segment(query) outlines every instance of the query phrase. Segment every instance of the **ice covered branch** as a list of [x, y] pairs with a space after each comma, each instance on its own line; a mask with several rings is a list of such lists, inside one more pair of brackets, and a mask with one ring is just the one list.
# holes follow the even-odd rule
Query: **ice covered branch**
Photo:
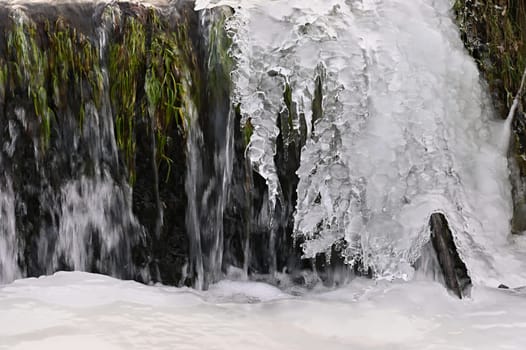
[[520, 103], [520, 100], [522, 96], [525, 83], [526, 79], [526, 68], [525, 68], [519, 89], [514, 99], [508, 115], [507, 119], [511, 121], [515, 114], [518, 107]]

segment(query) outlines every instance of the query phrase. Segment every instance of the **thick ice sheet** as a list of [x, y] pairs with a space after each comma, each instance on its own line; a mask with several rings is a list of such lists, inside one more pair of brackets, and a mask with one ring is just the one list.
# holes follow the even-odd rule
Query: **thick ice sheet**
[[146, 286], [133, 282], [120, 281], [104, 276], [76, 272], [72, 273], [58, 273], [50, 277], [20, 280], [0, 288], [0, 349], [18, 350], [25, 349], [53, 350], [72, 349], [179, 349], [223, 349], [227, 350], [270, 349], [332, 349], [374, 350], [471, 349], [523, 349], [526, 345], [526, 294], [492, 289], [474, 288], [472, 299], [461, 301], [449, 295], [441, 285], [429, 282], [393, 283], [356, 280], [349, 286], [341, 289], [297, 297], [292, 297], [268, 285], [249, 282], [222, 282], [206, 292], [160, 286]]

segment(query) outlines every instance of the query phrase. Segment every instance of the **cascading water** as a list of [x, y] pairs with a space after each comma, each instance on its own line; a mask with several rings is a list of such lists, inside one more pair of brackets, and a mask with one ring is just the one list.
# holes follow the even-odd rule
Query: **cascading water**
[[[61, 220], [58, 229], [58, 236], [52, 259], [52, 264], [48, 266], [49, 272], [59, 270], [65, 267], [82, 271], [98, 271], [114, 276], [127, 277], [126, 270], [132, 269], [131, 253], [132, 237], [127, 237], [127, 233], [137, 229], [138, 225], [129, 208], [129, 194], [110, 180], [104, 178], [92, 180], [84, 178], [66, 184], [61, 190], [61, 195], [57, 202]], [[40, 259], [45, 264], [47, 260], [46, 253], [48, 239], [42, 239], [39, 246], [41, 250]]]
[[[0, 94], [3, 147], [0, 164], [5, 175], [1, 183], [1, 198], [0, 275], [3, 281], [68, 269], [100, 272], [123, 278], [191, 285], [204, 289], [221, 278], [231, 265], [242, 269], [244, 276], [270, 274], [275, 282], [280, 272], [302, 273], [302, 269], [318, 270], [337, 255], [358, 272], [371, 272], [377, 279], [412, 278], [419, 256], [430, 246], [430, 216], [442, 213], [457, 249], [474, 283], [505, 283], [515, 285], [526, 281], [525, 263], [509, 234], [512, 209], [506, 155], [510, 124], [496, 121], [475, 64], [465, 52], [452, 19], [449, 1], [420, 0], [410, 5], [401, 0], [259, 1], [158, 1], [147, 4], [102, 2], [86, 3], [5, 3], [0, 12], [5, 44], [0, 47]], [[304, 261], [299, 263], [297, 245], [301, 245]], [[507, 275], [510, 268], [523, 272]]]
[[[5, 83], [10, 84], [12, 91], [5, 104], [7, 111], [5, 117], [11, 127], [5, 138], [6, 149], [2, 157], [3, 171], [15, 173], [19, 192], [15, 195], [16, 217], [5, 222], [21, 231], [24, 220], [30, 221], [24, 236], [19, 234], [20, 245], [32, 252], [30, 257], [18, 252], [21, 260], [13, 260], [15, 266], [24, 264], [40, 273], [51, 273], [59, 269], [90, 270], [128, 278], [139, 275], [132, 266], [131, 247], [135, 244], [140, 228], [131, 212], [131, 194], [128, 188], [115, 182], [110, 173], [119, 167], [108, 89], [107, 73], [97, 65], [84, 69], [92, 69], [93, 76], [76, 78], [74, 83], [82, 85], [90, 83], [101, 87], [102, 97], [95, 97], [96, 92], [86, 87], [76, 90], [66, 97], [62, 88], [71, 82], [69, 75], [73, 73], [75, 55], [53, 74], [53, 89], [47, 92], [42, 90], [46, 82], [48, 71], [54, 70], [52, 60], [45, 62], [52, 49], [40, 51], [36, 38], [31, 36], [37, 26], [26, 14], [22, 8], [13, 8], [7, 15], [14, 28], [7, 36], [7, 51], [19, 59], [19, 77]], [[74, 40], [87, 40], [80, 37], [66, 37], [69, 32], [65, 29], [62, 36], [50, 34], [51, 46], [57, 50], [57, 56], [68, 55], [68, 46], [77, 44]], [[29, 128], [39, 128], [33, 119], [34, 113], [42, 119], [40, 127], [44, 136], [34, 134], [31, 141], [25, 140]], [[33, 162], [33, 173], [24, 173], [17, 162], [21, 156]], [[28, 89], [28, 93], [34, 102], [34, 108], [23, 104], [23, 93], [16, 89], [25, 85]], [[92, 46], [86, 41], [84, 54], [103, 52], [104, 47]], [[59, 137], [49, 125], [53, 122], [60, 124]], [[20, 154], [28, 145], [34, 153], [29, 156]], [[12, 279], [13, 274], [3, 273], [6, 279]], [[56, 27], [57, 33], [62, 24], [57, 20]], [[16, 253], [17, 249], [11, 244], [10, 248]], [[57, 106], [54, 113], [50, 105]], [[59, 106], [64, 106], [58, 115]], [[2, 270], [14, 268], [5, 266]], [[58, 150], [56, 154], [50, 154], [54, 150]], [[74, 94], [80, 91], [80, 97]], [[67, 147], [68, 153], [62, 153]], [[11, 107], [16, 112], [10, 113]], [[8, 69], [14, 69], [8, 64]]]
[[[512, 120], [498, 121], [475, 64], [462, 45], [448, 0], [244, 0], [60, 1], [0, 0], [0, 350], [93, 348], [102, 349], [342, 349], [524, 349], [525, 339], [526, 236], [511, 235], [512, 201], [507, 156]], [[510, 116], [521, 107], [517, 98]], [[117, 280], [100, 274], [143, 282]]]
[[[163, 220], [163, 210], [181, 206], [178, 194], [165, 195], [164, 187], [180, 183], [181, 174], [171, 175], [171, 167], [182, 163], [172, 154], [179, 152], [183, 115], [192, 103], [189, 93], [192, 79], [185, 65], [187, 61], [182, 34], [168, 29], [165, 18], [182, 18], [175, 10], [185, 11], [185, 6], [163, 11], [140, 5], [98, 2], [80, 4], [39, 3], [1, 4], [2, 45], [0, 63], [1, 106], [3, 149], [0, 162], [4, 175], [2, 191], [2, 221], [0, 279], [9, 281], [18, 276], [48, 274], [62, 269], [92, 271], [145, 281], [160, 279], [159, 272], [176, 284], [179, 272], [167, 273], [165, 266], [172, 262], [160, 262], [158, 256], [165, 254], [158, 242], [179, 226], [173, 219]], [[185, 74], [180, 74], [173, 67], [180, 69]]]
[[220, 279], [223, 260], [224, 238], [223, 219], [229, 193], [233, 163], [233, 145], [234, 111], [230, 103], [229, 69], [230, 59], [227, 55], [229, 47], [228, 39], [221, 24], [227, 14], [227, 10], [218, 12], [204, 11], [200, 14], [200, 31], [207, 58], [203, 71], [207, 73], [207, 86], [205, 90], [207, 102], [205, 126], [207, 130], [202, 129], [197, 111], [189, 111], [189, 130], [187, 144], [187, 157], [186, 190], [188, 201], [186, 217], [187, 228], [190, 241], [190, 259], [192, 272], [196, 277], [195, 287], [201, 289]]
[[13, 280], [21, 275], [17, 265], [17, 251], [18, 239], [17, 241], [15, 222], [15, 200], [11, 182], [8, 177], [0, 192], [0, 283], [9, 282]]

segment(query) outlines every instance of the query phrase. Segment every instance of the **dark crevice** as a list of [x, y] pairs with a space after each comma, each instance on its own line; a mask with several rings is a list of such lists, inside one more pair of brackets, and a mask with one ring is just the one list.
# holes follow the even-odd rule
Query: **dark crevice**
[[468, 287], [471, 286], [471, 280], [466, 266], [460, 257], [452, 234], [445, 216], [440, 213], [435, 213], [431, 215], [430, 222], [431, 240], [433, 247], [436, 252], [440, 267], [443, 273], [447, 288], [454, 292], [458, 297], [462, 299]]

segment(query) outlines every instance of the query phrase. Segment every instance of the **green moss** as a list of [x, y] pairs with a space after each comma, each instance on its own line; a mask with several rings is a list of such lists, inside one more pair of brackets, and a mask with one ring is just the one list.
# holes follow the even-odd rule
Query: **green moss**
[[151, 46], [148, 53], [149, 59], [149, 65], [147, 71], [145, 85], [149, 115], [153, 119], [154, 131], [156, 135], [156, 160], [159, 167], [163, 162], [167, 168], [165, 181], [168, 181], [173, 161], [167, 154], [166, 149], [172, 143], [175, 136], [171, 133], [175, 130], [182, 135], [186, 135], [186, 130], [189, 124], [188, 117], [195, 103], [195, 99], [199, 92], [191, 87], [199, 83], [195, 74], [197, 67], [190, 67], [196, 61], [193, 55], [194, 50], [189, 40], [187, 32], [188, 28], [184, 21], [173, 31], [167, 30], [168, 25], [161, 20], [152, 9], [149, 14], [149, 20], [151, 27]]
[[[50, 141], [52, 121], [56, 119], [56, 114], [74, 106], [73, 112], [78, 115], [81, 127], [84, 119], [84, 104], [90, 101], [100, 103], [103, 88], [102, 75], [100, 67], [98, 49], [89, 39], [72, 28], [61, 17], [52, 23], [48, 21], [37, 23], [27, 18], [20, 16], [12, 18], [6, 34], [7, 40], [7, 63], [1, 74], [5, 83], [1, 85], [10, 89], [5, 89], [4, 94], [8, 93], [17, 98], [27, 98], [32, 101], [34, 114], [39, 118], [41, 129], [40, 137], [42, 149], [47, 150]], [[91, 87], [85, 91], [85, 82]]]
[[[176, 137], [185, 137], [189, 124], [189, 116], [199, 110], [201, 87], [200, 73], [193, 43], [189, 36], [189, 20], [184, 14], [177, 19], [178, 24], [170, 23], [174, 18], [164, 17], [159, 10], [138, 5], [131, 11], [122, 11], [122, 6], [118, 4], [107, 5], [102, 15], [102, 21], [107, 24], [109, 45], [102, 58], [94, 38], [87, 37], [63, 18], [45, 20], [39, 17], [33, 21], [22, 14], [11, 18], [6, 30], [6, 49], [5, 62], [0, 60], [0, 99], [10, 93], [10, 98], [31, 101], [34, 113], [41, 123], [41, 146], [45, 150], [49, 145], [53, 123], [60, 123], [56, 118], [73, 114], [77, 116], [80, 128], [84, 125], [88, 105], [93, 103], [97, 109], [101, 109], [105, 93], [109, 95], [114, 121], [116, 142], [125, 160], [130, 182], [134, 183], [136, 144], [135, 137], [137, 120], [148, 118], [155, 138], [157, 166], [166, 165], [168, 180], [173, 162], [167, 154]], [[102, 59], [107, 64], [109, 87], [109, 92], [105, 92]], [[215, 86], [219, 86], [221, 79], [228, 75], [222, 72], [214, 77]], [[219, 55], [225, 55], [225, 48]]]
[[467, 48], [476, 60], [488, 83], [495, 100], [497, 108], [500, 114], [505, 117], [519, 88], [523, 70], [526, 66], [526, 2], [519, 0], [509, 0], [505, 1], [497, 0], [480, 1], [456, 0], [454, 8], [462, 35]]
[[145, 44], [146, 36], [145, 24], [133, 17], [125, 17], [118, 40], [109, 47], [109, 55], [110, 93], [112, 106], [115, 116], [115, 128], [117, 145], [123, 151], [132, 184], [134, 176], [134, 157], [136, 148], [136, 144], [134, 134], [136, 111], [139, 102], [137, 99], [140, 86], [140, 80], [144, 70], [144, 64], [146, 57], [146, 48]]
[[183, 17], [174, 30], [170, 30], [171, 24], [153, 9], [142, 9], [146, 12], [137, 11], [137, 17], [123, 17], [114, 42], [110, 45], [109, 52], [110, 96], [115, 117], [115, 127], [117, 143], [124, 155], [130, 176], [130, 182], [133, 182], [136, 147], [134, 134], [137, 118], [150, 118], [156, 145], [156, 166], [166, 165], [166, 180], [169, 178], [173, 161], [168, 155], [167, 149], [172, 143], [175, 136], [174, 132], [184, 136], [188, 125], [188, 114], [195, 109], [196, 100], [199, 93], [196, 59], [194, 55], [194, 49], [188, 37], [188, 27]]
[[150, 65], [147, 72], [145, 86], [148, 102], [148, 108], [150, 117], [154, 119], [154, 127], [156, 135], [157, 157], [157, 165], [164, 161], [168, 168], [168, 177], [171, 171], [171, 166], [173, 162], [166, 154], [165, 149], [172, 139], [172, 135], [168, 134], [174, 122], [184, 133], [184, 115], [182, 103], [185, 91], [180, 82], [181, 78], [178, 70], [185, 68], [180, 59], [179, 50], [177, 46], [177, 39], [174, 33], [165, 33], [156, 16], [153, 16], [154, 30], [150, 52]]
[[227, 34], [225, 28], [225, 24], [228, 14], [224, 12], [218, 12], [209, 31], [208, 44], [209, 42], [208, 53], [208, 88], [211, 99], [219, 101], [225, 98], [229, 98], [231, 87], [231, 81], [230, 74], [233, 68], [234, 63], [230, 53], [232, 42], [231, 38]]
[[12, 92], [17, 91], [25, 91], [28, 98], [32, 99], [35, 114], [40, 119], [42, 148], [45, 149], [49, 146], [51, 120], [54, 116], [53, 112], [48, 104], [47, 94], [44, 88], [48, 70], [48, 58], [47, 53], [40, 46], [38, 41], [37, 26], [32, 22], [21, 17], [12, 19], [12, 24], [7, 37], [7, 54], [9, 58], [10, 74], [9, 78], [12, 83]]
[[8, 78], [8, 74], [7, 65], [4, 60], [0, 57], [0, 103], [4, 103], [7, 88]]
[[[523, 72], [526, 66], [526, 3], [522, 0], [491, 0], [483, 1], [457, 0], [454, 7], [464, 43], [471, 54], [475, 58], [480, 69], [488, 83], [497, 110], [504, 119], [507, 115], [514, 99], [519, 89]], [[519, 232], [526, 230], [526, 223], [522, 219], [525, 208], [523, 195], [516, 183], [524, 182], [526, 175], [526, 123], [523, 116], [523, 106], [525, 102], [524, 95], [520, 101], [519, 110], [513, 124], [512, 146], [510, 153], [518, 166], [520, 179], [512, 182], [513, 186], [512, 195], [513, 195], [514, 211], [512, 223], [512, 231]]]
[[[103, 81], [98, 48], [84, 35], [78, 32], [63, 21], [60, 17], [53, 25], [46, 21], [45, 30], [49, 44], [48, 50], [49, 64], [49, 71], [52, 88], [52, 96], [55, 107], [62, 111], [66, 109], [68, 105], [68, 95], [74, 90], [78, 95], [78, 109], [74, 111], [78, 116], [81, 129], [83, 125], [85, 114], [84, 106], [88, 101], [93, 101], [97, 107], [100, 107], [103, 90]], [[83, 89], [85, 85], [89, 86], [88, 90]]]

